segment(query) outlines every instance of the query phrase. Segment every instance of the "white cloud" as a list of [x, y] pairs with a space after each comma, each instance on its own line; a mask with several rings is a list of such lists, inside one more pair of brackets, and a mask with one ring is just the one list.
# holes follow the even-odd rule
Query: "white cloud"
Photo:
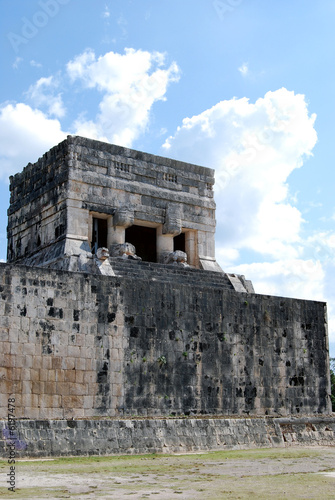
[[27, 92], [27, 96], [33, 104], [35, 106], [39, 108], [45, 108], [48, 114], [55, 117], [60, 118], [64, 116], [66, 112], [62, 99], [61, 93], [56, 93], [59, 84], [56, 79], [52, 76], [47, 78], [43, 77], [38, 80], [34, 85], [31, 85]]
[[238, 70], [242, 75], [244, 77], [248, 75], [249, 71], [248, 63], [243, 63], [238, 69]]
[[179, 80], [179, 69], [175, 62], [165, 69], [165, 55], [157, 52], [152, 53], [145, 51], [130, 49], [126, 49], [124, 54], [109, 52], [97, 58], [93, 51], [87, 50], [68, 63], [67, 68], [70, 78], [73, 82], [79, 80], [85, 89], [96, 89], [103, 94], [99, 107], [100, 111], [94, 120], [87, 120], [83, 115], [76, 120], [74, 126], [77, 133], [98, 139], [105, 140], [130, 147], [133, 142], [146, 128], [149, 122], [151, 108], [156, 101], [165, 100], [165, 96], [169, 83]]
[[[89, 49], [68, 63], [66, 79], [62, 73], [41, 78], [31, 85], [25, 95], [26, 103], [0, 103], [0, 151], [1, 165], [0, 178], [4, 179], [9, 175], [18, 172], [29, 162], [35, 161], [48, 150], [66, 137], [67, 133], [77, 134], [130, 146], [136, 137], [145, 130], [149, 122], [150, 114], [153, 104], [159, 100], [165, 100], [168, 84], [179, 79], [179, 70], [175, 62], [167, 66], [164, 54], [156, 52], [152, 53], [127, 49], [123, 55], [110, 52], [98, 58]], [[100, 92], [101, 96], [98, 115], [89, 117], [87, 109], [75, 118], [68, 132], [64, 133], [61, 121], [66, 112], [62, 94], [71, 89], [71, 82], [82, 83], [76, 89], [83, 102], [90, 101], [91, 96], [87, 96], [87, 92]]]
[[[165, 142], [164, 149], [167, 154], [178, 159], [216, 168], [215, 198], [217, 205], [216, 255], [221, 267], [227, 272], [243, 274], [252, 281], [257, 293], [285, 296], [324, 301], [328, 303], [329, 328], [330, 340], [335, 342], [335, 291], [332, 278], [335, 273], [335, 232], [321, 232], [302, 239], [303, 216], [294, 205], [296, 199], [289, 191], [288, 179], [291, 172], [300, 167], [311, 154], [318, 137], [314, 128], [316, 115], [309, 115], [304, 95], [295, 94], [283, 88], [274, 92], [269, 92], [253, 104], [247, 98], [222, 101], [199, 115], [184, 119], [174, 135]], [[247, 255], [250, 263], [239, 264]]]
[[314, 127], [315, 115], [309, 116], [304, 96], [282, 89], [273, 92], [269, 92], [253, 104], [246, 98], [222, 101], [199, 115], [184, 119], [174, 136], [169, 138], [164, 145], [167, 154], [183, 160], [205, 165], [216, 169], [217, 240], [221, 249], [231, 250], [248, 249], [279, 259], [284, 255], [288, 258], [298, 258], [300, 254], [300, 231], [303, 219], [298, 209], [292, 205], [287, 180], [290, 173], [301, 166], [305, 158], [310, 155], [317, 139]]
[[23, 62], [23, 58], [19, 57], [16, 57], [16, 58], [13, 64], [12, 65], [12, 66], [14, 69], [18, 69], [19, 65]]
[[7, 104], [0, 108], [0, 162], [1, 166], [0, 177], [4, 180], [10, 175], [14, 174], [22, 170], [26, 166], [28, 162], [34, 162], [53, 146], [61, 141], [66, 137], [65, 133], [61, 131], [61, 126], [58, 120], [54, 119], [50, 119], [42, 112], [22, 103], [15, 104], [17, 105]]
[[111, 15], [108, 5], [107, 6], [106, 4], [105, 9], [103, 13], [103, 18], [108, 19], [110, 16]]
[[36, 60], [32, 60], [31, 59], [30, 64], [32, 67], [41, 68], [42, 66], [42, 64], [35, 61]]
[[228, 266], [232, 263], [238, 260], [239, 256], [240, 256], [239, 251], [233, 248], [222, 247], [218, 247], [216, 250], [216, 260], [224, 263], [224, 266]]
[[236, 265], [224, 268], [226, 272], [232, 272], [244, 275], [253, 282], [254, 287], [257, 293], [308, 299], [324, 301], [326, 295], [324, 285], [325, 272], [320, 261], [315, 261], [311, 259], [284, 259], [274, 262], [267, 262]]

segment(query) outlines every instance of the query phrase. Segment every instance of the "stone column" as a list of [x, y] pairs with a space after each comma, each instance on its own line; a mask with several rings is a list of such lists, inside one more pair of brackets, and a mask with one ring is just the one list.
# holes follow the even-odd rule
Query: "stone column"
[[164, 261], [165, 256], [170, 253], [173, 252], [174, 248], [173, 238], [173, 234], [163, 234], [163, 226], [159, 226], [157, 229], [157, 240], [156, 244], [157, 256], [157, 261], [161, 263], [165, 262]]
[[114, 215], [108, 223], [108, 247], [111, 252], [113, 245], [116, 245], [125, 243], [125, 232], [126, 228], [132, 226], [134, 223], [134, 209], [123, 206], [117, 209]]
[[190, 230], [185, 232], [185, 251], [188, 257], [188, 264], [197, 268], [199, 268], [198, 256], [197, 247], [197, 232], [195, 231]]
[[157, 250], [158, 262], [164, 262], [166, 255], [174, 251], [174, 247], [173, 238], [181, 233], [182, 227], [181, 212], [181, 208], [177, 205], [169, 205], [165, 211], [165, 220], [164, 224], [157, 229]]

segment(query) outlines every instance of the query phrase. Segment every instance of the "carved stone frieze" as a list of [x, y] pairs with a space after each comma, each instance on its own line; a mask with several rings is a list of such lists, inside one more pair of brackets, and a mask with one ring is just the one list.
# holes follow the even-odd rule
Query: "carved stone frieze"
[[163, 227], [163, 234], [170, 234], [174, 236], [179, 235], [182, 229], [182, 220], [181, 207], [170, 206], [166, 208], [165, 221]]
[[130, 207], [122, 206], [116, 210], [115, 215], [114, 213], [113, 223], [115, 226], [119, 226], [128, 227], [134, 224], [134, 209]]

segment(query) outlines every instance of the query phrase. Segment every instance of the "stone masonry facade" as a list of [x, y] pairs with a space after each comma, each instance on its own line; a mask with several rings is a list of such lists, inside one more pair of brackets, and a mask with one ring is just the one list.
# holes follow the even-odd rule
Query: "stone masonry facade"
[[[308, 417], [299, 417], [211, 418], [159, 418], [154, 419], [134, 418], [129, 419], [33, 420], [22, 420], [17, 422], [16, 436], [20, 457], [72, 456], [157, 453], [177, 453], [182, 454], [227, 449], [268, 448], [279, 448], [295, 446], [334, 446], [335, 419], [331, 417], [317, 416]], [[6, 457], [5, 443], [0, 440], [0, 456]]]
[[[195, 450], [218, 446], [281, 445], [294, 435], [302, 442], [318, 434], [326, 444], [334, 435], [334, 421], [321, 419], [331, 413], [327, 312], [325, 303], [255, 294], [252, 283], [243, 276], [225, 273], [215, 260], [215, 203], [213, 198], [214, 170], [75, 136], [70, 136], [34, 163], [10, 180], [11, 201], [8, 213], [8, 264], [0, 264], [0, 416], [6, 434], [9, 400], [15, 401], [16, 427], [22, 438], [31, 442], [28, 452], [33, 456], [154, 451], [177, 451], [179, 442], [183, 450]], [[307, 415], [315, 419], [294, 424], [282, 419], [300, 418]], [[73, 438], [82, 445], [61, 448]], [[7, 446], [4, 434], [0, 449], [2, 455]], [[179, 436], [174, 438], [173, 419]], [[99, 442], [99, 429], [104, 429]]]
[[[211, 169], [156, 156], [129, 149], [76, 136], [69, 136], [66, 140], [50, 150], [35, 164], [29, 164], [23, 171], [10, 178], [11, 201], [8, 213], [8, 261], [37, 266], [58, 268], [75, 271], [85, 270], [84, 266], [96, 246], [104, 246], [111, 252], [114, 246], [127, 242], [134, 243], [142, 259], [162, 263], [167, 254], [176, 250], [184, 250], [192, 267], [223, 272], [215, 261], [215, 203], [213, 197], [214, 173]], [[152, 246], [147, 253], [143, 247], [143, 238]]]
[[[235, 292], [219, 273], [188, 269], [183, 273], [170, 266], [130, 261], [120, 276], [111, 277], [4, 264], [0, 264], [1, 417], [6, 418], [8, 395], [15, 395], [18, 418], [60, 418], [188, 415], [286, 415], [330, 413], [330, 398], [326, 309], [324, 303]], [[120, 263], [114, 262], [116, 271]]]

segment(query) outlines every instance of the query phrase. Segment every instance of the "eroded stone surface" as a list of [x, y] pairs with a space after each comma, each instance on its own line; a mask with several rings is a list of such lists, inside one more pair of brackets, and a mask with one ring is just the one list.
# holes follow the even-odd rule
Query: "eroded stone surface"
[[[215, 222], [215, 204], [213, 198], [214, 170], [76, 136], [69, 136], [66, 140], [50, 150], [34, 165], [30, 164], [20, 173], [11, 178], [11, 197], [8, 227], [8, 262], [70, 270], [81, 270], [78, 261], [79, 257], [88, 252], [96, 252], [99, 247], [107, 247], [110, 251], [115, 244], [134, 243], [138, 256], [145, 260], [161, 263], [163, 254], [177, 250], [186, 251], [190, 265], [199, 269], [203, 260], [215, 262], [214, 244]], [[147, 253], [141, 241], [148, 240], [155, 249]], [[222, 272], [217, 263], [211, 270]]]
[[[172, 451], [201, 449], [205, 446], [252, 446], [253, 440], [262, 446], [269, 442], [287, 445], [308, 437], [324, 443], [335, 429], [330, 421], [328, 430], [310, 421], [300, 427], [290, 421], [264, 420], [266, 416], [281, 416], [331, 413], [326, 305], [320, 302], [256, 295], [250, 282], [242, 276], [223, 273], [216, 262], [214, 252], [215, 208], [212, 190], [214, 175], [212, 170], [78, 137], [69, 137], [33, 165], [29, 165], [12, 179], [8, 231], [8, 264], [0, 264], [0, 417], [6, 419], [9, 395], [15, 399], [15, 417], [33, 421], [31, 438], [41, 443], [31, 453], [57, 453], [65, 435], [71, 452], [91, 453], [96, 444], [96, 433], [101, 430], [101, 453], [155, 451], [165, 447]], [[222, 422], [219, 430], [215, 419], [165, 420], [117, 421], [89, 420], [98, 417], [161, 417], [182, 415], [191, 416], [213, 415], [240, 416], [238, 420]], [[89, 426], [88, 438], [76, 431], [82, 425]], [[163, 265], [166, 255], [182, 265]], [[263, 417], [255, 420], [244, 419], [245, 415]], [[74, 419], [86, 418], [85, 425]], [[30, 433], [22, 422], [21, 431]], [[44, 422], [39, 432], [38, 421]]]
[[0, 328], [1, 352], [0, 357], [1, 417], [6, 418], [8, 394], [14, 394], [17, 401], [17, 418], [57, 418], [136, 415], [146, 416], [219, 414], [232, 415], [278, 415], [326, 413], [330, 411], [329, 367], [327, 349], [328, 342], [324, 303], [234, 292], [224, 274], [112, 258], [115, 276], [69, 272], [4, 264], [0, 264]]

